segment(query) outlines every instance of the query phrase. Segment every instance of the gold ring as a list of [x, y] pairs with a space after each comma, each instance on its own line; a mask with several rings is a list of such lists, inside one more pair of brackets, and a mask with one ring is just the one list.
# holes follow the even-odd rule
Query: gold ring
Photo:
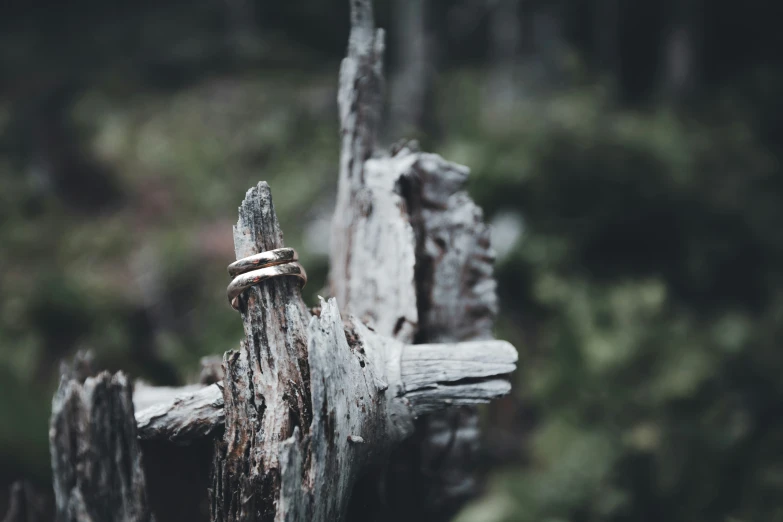
[[289, 262], [289, 263], [267, 266], [259, 269], [253, 270], [237, 275], [228, 286], [227, 290], [227, 294], [229, 302], [233, 308], [238, 310], [239, 306], [238, 297], [243, 291], [251, 287], [271, 278], [281, 276], [297, 276], [302, 282], [303, 287], [307, 281], [307, 276], [303, 267], [297, 262]]
[[243, 258], [232, 263], [228, 267], [228, 272], [231, 277], [254, 270], [261, 268], [278, 265], [290, 262], [298, 261], [298, 254], [294, 248], [279, 248]]

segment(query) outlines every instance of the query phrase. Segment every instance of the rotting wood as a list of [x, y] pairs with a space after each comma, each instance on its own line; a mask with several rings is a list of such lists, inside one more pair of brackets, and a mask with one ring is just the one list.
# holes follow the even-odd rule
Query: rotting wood
[[[358, 329], [352, 321], [344, 325], [344, 332], [353, 344], [373, 354], [383, 354], [374, 364], [396, 392], [390, 394], [408, 405], [413, 418], [435, 411], [455, 406], [483, 403], [508, 393], [511, 384], [504, 378], [514, 370], [517, 357], [515, 349], [506, 341], [488, 340], [462, 343], [406, 345], [396, 340], [378, 335], [367, 329]], [[177, 388], [144, 387], [141, 391], [143, 398], [134, 397], [135, 404], [156, 399], [155, 404], [136, 412], [139, 437], [145, 440], [163, 439], [183, 443], [203, 437], [223, 428], [223, 399], [222, 382], [193, 390], [192, 386]]]
[[[306, 317], [296, 280], [282, 278], [265, 281], [241, 297], [240, 307], [247, 336], [240, 351], [228, 352], [223, 359], [226, 370], [223, 386], [225, 417], [224, 441], [217, 446], [212, 500], [213, 520], [339, 521], [345, 518], [354, 485], [361, 473], [412, 432], [417, 415], [450, 405], [484, 402], [508, 392], [510, 384], [501, 377], [513, 371], [517, 352], [506, 342], [489, 340], [464, 346], [410, 345], [392, 337], [378, 335], [353, 316], [342, 319], [335, 298], [322, 302], [319, 315]], [[282, 248], [282, 241], [268, 186], [263, 182], [247, 193], [235, 232], [238, 258], [253, 254], [261, 249]]]
[[209, 436], [224, 425], [224, 400], [221, 385], [216, 384], [183, 388], [169, 388], [163, 389], [148, 387], [140, 393], [134, 394], [134, 403], [138, 407], [144, 400], [149, 404], [146, 408], [140, 409], [135, 416], [138, 428], [138, 436], [142, 439], [163, 439], [179, 442], [184, 442]]
[[150, 521], [151, 517], [147, 502], [145, 480], [132, 403], [132, 385], [122, 372], [112, 375], [106, 372], [82, 380], [65, 371], [54, 399], [50, 431], [50, 443], [57, 517], [58, 522], [77, 521]]
[[[269, 280], [247, 290], [238, 300], [246, 337], [239, 351], [229, 351], [224, 357], [224, 375], [225, 433], [215, 452], [213, 487], [211, 492], [212, 518], [217, 521], [282, 520], [277, 516], [281, 487], [281, 459], [284, 453], [286, 441], [297, 433], [308, 436], [312, 416], [306, 330], [309, 314], [301, 298], [298, 279], [283, 277]], [[282, 234], [274, 209], [268, 184], [262, 182], [249, 190], [239, 209], [239, 219], [234, 229], [235, 252], [238, 259], [284, 246]]]
[[[494, 256], [489, 243], [489, 229], [483, 222], [481, 211], [463, 190], [469, 169], [447, 161], [437, 155], [420, 152], [415, 144], [403, 142], [387, 152], [375, 148], [382, 97], [382, 32], [374, 30], [371, 0], [351, 1], [353, 23], [348, 53], [341, 69], [339, 95], [342, 142], [337, 206], [333, 222], [330, 282], [333, 294], [345, 311], [358, 315], [380, 333], [408, 342], [451, 342], [490, 339], [497, 303], [492, 267]], [[474, 470], [479, 438], [476, 411], [469, 407], [424, 418], [417, 422], [416, 436], [395, 451], [389, 470], [373, 480], [385, 491], [372, 491], [375, 513], [361, 515], [379, 520], [447, 520], [478, 488]]]
[[[302, 301], [297, 280], [284, 277], [267, 280], [243, 293], [238, 302], [246, 336], [238, 350], [225, 353], [220, 371], [212, 360], [200, 387], [177, 389], [140, 386], [135, 398], [139, 411], [135, 416], [129, 383], [122, 374], [77, 379], [66, 374], [54, 402], [51, 436], [58, 508], [63, 520], [149, 520], [137, 438], [161, 451], [166, 444], [202, 441], [222, 433], [213, 450], [209, 510], [212, 521], [344, 521], [361, 476], [360, 490], [390, 478], [372, 475], [402, 441], [410, 440], [395, 457], [413, 453], [429, 466], [434, 454], [442, 465], [437, 468], [409, 468], [391, 478], [420, 486], [424, 471], [433, 479], [414, 499], [408, 490], [393, 490], [389, 502], [409, 502], [418, 517], [430, 514], [442, 519], [441, 498], [451, 510], [473, 487], [472, 477], [463, 473], [463, 456], [475, 450], [477, 419], [470, 406], [509, 392], [507, 376], [515, 367], [516, 351], [507, 343], [490, 339], [496, 301], [488, 234], [479, 210], [462, 190], [468, 169], [405, 144], [387, 153], [374, 152], [381, 109], [383, 32], [374, 28], [371, 0], [352, 0], [349, 49], [340, 71], [339, 103], [343, 137], [337, 207], [334, 220], [331, 282], [335, 297], [322, 302], [317, 315], [311, 315]], [[284, 246], [268, 185], [263, 182], [246, 193], [233, 234], [237, 259]], [[101, 445], [86, 468], [103, 470], [107, 480], [123, 483], [109, 494], [104, 488], [81, 491], [93, 477], [73, 465], [86, 457], [72, 449]], [[378, 509], [363, 512], [362, 520], [381, 520]], [[111, 410], [114, 432], [97, 413]], [[429, 415], [450, 406], [463, 406], [450, 415]], [[117, 459], [132, 464], [117, 470]], [[83, 425], [93, 415], [95, 427]], [[341, 316], [338, 303], [351, 315]]]

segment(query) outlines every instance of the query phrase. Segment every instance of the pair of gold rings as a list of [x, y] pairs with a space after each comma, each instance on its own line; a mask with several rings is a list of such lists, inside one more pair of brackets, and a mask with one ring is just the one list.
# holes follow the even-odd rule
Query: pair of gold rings
[[239, 306], [238, 297], [243, 291], [268, 279], [280, 276], [297, 276], [302, 282], [302, 287], [307, 283], [307, 276], [305, 270], [298, 262], [298, 253], [292, 248], [279, 248], [250, 256], [236, 261], [228, 266], [228, 273], [233, 279], [227, 289], [228, 300], [233, 308], [238, 310]]

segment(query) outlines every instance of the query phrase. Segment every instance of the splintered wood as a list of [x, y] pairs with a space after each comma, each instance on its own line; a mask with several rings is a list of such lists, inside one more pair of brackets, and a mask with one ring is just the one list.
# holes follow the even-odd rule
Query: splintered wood
[[[59, 521], [151, 521], [140, 448], [155, 447], [162, 456], [171, 445], [212, 444], [211, 477], [201, 499], [187, 497], [194, 505], [204, 500], [204, 517], [216, 522], [332, 522], [344, 520], [443, 520], [476, 490], [472, 466], [478, 442], [478, 422], [474, 406], [508, 393], [518, 354], [509, 343], [492, 339], [492, 326], [497, 307], [489, 234], [480, 210], [463, 189], [469, 170], [405, 142], [388, 152], [375, 148], [383, 98], [383, 32], [374, 28], [371, 0], [352, 0], [349, 51], [341, 66], [338, 96], [342, 137], [338, 197], [333, 224], [330, 282], [333, 297], [322, 301], [317, 315], [312, 315], [303, 301], [296, 277], [274, 277], [248, 289], [237, 298], [245, 336], [239, 349], [225, 353], [221, 369], [214, 360], [206, 361], [202, 384], [175, 389], [139, 385], [131, 401], [131, 387], [123, 373], [86, 378], [65, 370], [54, 403], [50, 437]], [[264, 181], [247, 191], [233, 232], [237, 259], [285, 246], [268, 185]], [[169, 518], [155, 512], [158, 522]]]

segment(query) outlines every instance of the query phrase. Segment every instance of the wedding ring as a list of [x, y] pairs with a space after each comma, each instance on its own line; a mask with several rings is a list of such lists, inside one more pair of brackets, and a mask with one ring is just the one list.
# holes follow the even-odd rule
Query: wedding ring
[[278, 265], [295, 261], [298, 261], [298, 253], [292, 248], [280, 248], [273, 250], [267, 251], [237, 260], [228, 266], [228, 272], [231, 277], [254, 270], [261, 268]]
[[[229, 302], [233, 308], [238, 310], [239, 306], [238, 297], [242, 292], [251, 287], [274, 277], [283, 276], [295, 276], [299, 278], [304, 286], [307, 281], [307, 276], [303, 267], [297, 262], [289, 262], [282, 264], [268, 266], [243, 273], [236, 276], [229, 285], [227, 289], [227, 294]], [[245, 258], [236, 262], [238, 263], [249, 258]]]

